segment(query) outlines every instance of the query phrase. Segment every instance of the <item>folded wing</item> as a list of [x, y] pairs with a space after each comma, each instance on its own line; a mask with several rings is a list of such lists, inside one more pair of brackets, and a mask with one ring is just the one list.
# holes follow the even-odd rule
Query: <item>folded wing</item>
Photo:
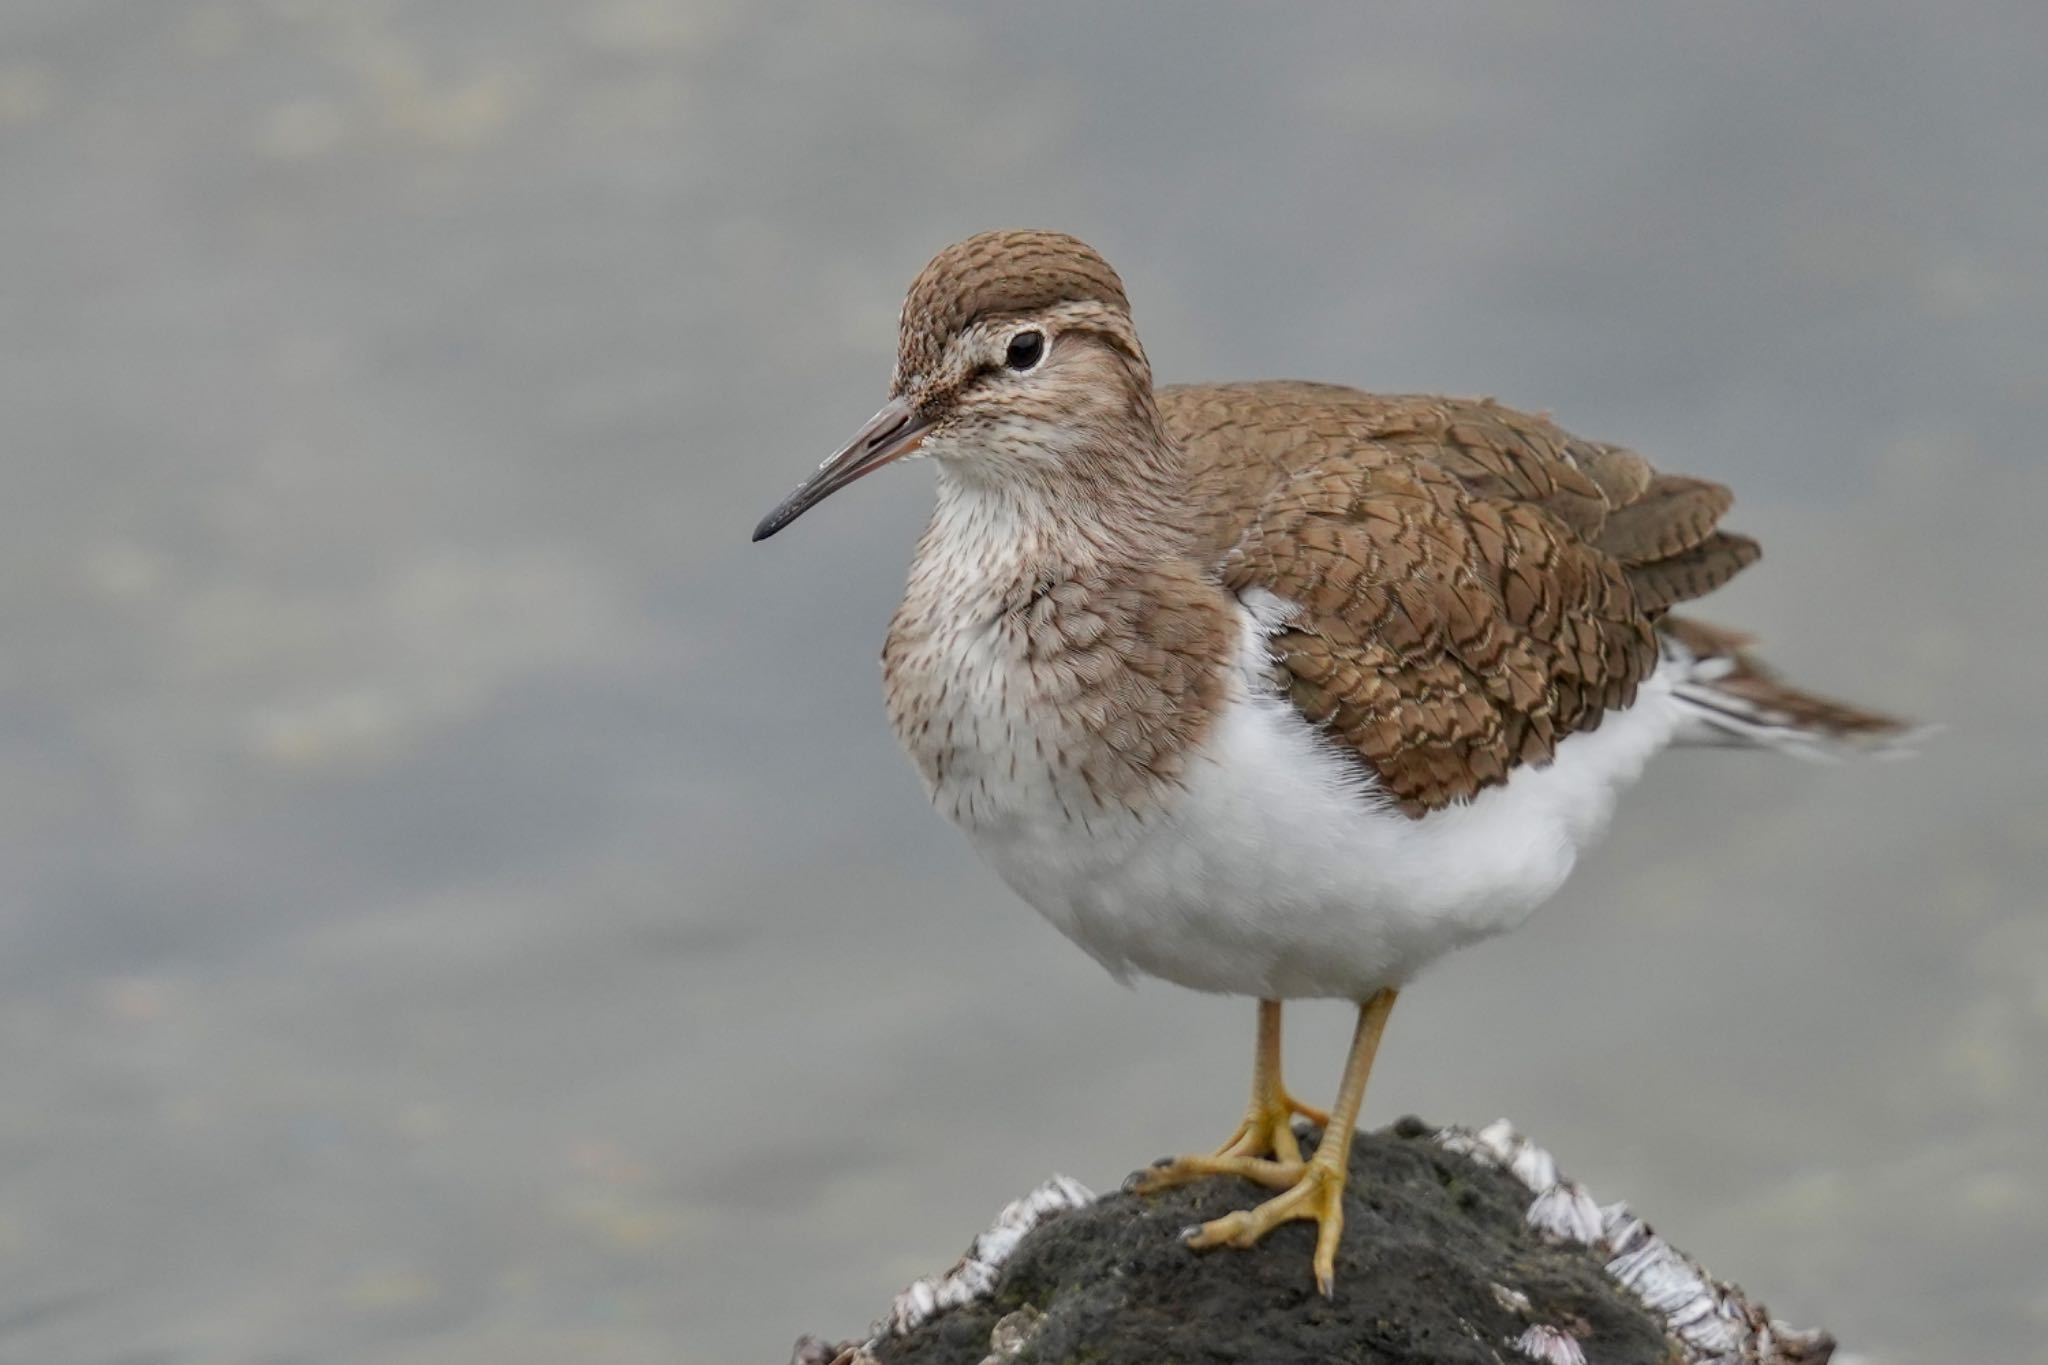
[[1271, 640], [1277, 684], [1304, 714], [1367, 763], [1402, 809], [1420, 816], [1505, 781], [1517, 766], [1547, 762], [1564, 736], [1595, 728], [1608, 710], [1628, 706], [1659, 658], [1658, 622], [1669, 605], [1713, 590], [1758, 556], [1755, 542], [1716, 529], [1732, 499], [1720, 485], [1658, 472], [1631, 450], [1577, 439], [1545, 419], [1482, 400], [1372, 395], [1333, 386], [1283, 383], [1184, 387], [1161, 391], [1162, 415], [1189, 452], [1200, 507], [1216, 509], [1196, 531], [1225, 585], [1242, 594], [1264, 589], [1296, 609]]

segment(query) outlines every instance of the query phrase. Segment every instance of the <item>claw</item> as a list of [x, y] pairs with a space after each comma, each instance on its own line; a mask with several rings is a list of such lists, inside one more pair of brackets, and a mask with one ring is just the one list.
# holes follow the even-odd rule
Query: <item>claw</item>
[[[1191, 1248], [1250, 1247], [1283, 1222], [1312, 1219], [1318, 1228], [1313, 1266], [1317, 1288], [1326, 1298], [1333, 1296], [1335, 1263], [1343, 1222], [1342, 1202], [1352, 1136], [1373, 1058], [1397, 992], [1386, 987], [1361, 1004], [1338, 1101], [1331, 1114], [1294, 1100], [1280, 1079], [1280, 1001], [1262, 1000], [1252, 1100], [1242, 1123], [1222, 1148], [1208, 1156], [1186, 1156], [1163, 1161], [1130, 1177], [1125, 1187], [1139, 1194], [1151, 1194], [1206, 1176], [1235, 1176], [1281, 1191], [1259, 1205], [1183, 1231], [1182, 1238]], [[1314, 1156], [1304, 1163], [1293, 1124], [1298, 1114], [1323, 1129]]]
[[1168, 1159], [1131, 1175], [1125, 1187], [1138, 1194], [1152, 1194], [1206, 1177], [1233, 1176], [1281, 1190], [1301, 1177], [1303, 1160], [1298, 1138], [1292, 1129], [1292, 1103], [1282, 1095], [1263, 1103], [1255, 1102], [1233, 1135], [1210, 1155], [1186, 1155]]
[[1223, 1155], [1209, 1156], [1191, 1155], [1178, 1157], [1134, 1173], [1126, 1183], [1126, 1188], [1135, 1194], [1150, 1195], [1204, 1178], [1220, 1176], [1233, 1176], [1275, 1189], [1285, 1189], [1299, 1179], [1304, 1168], [1297, 1152], [1293, 1160]]
[[1250, 1248], [1275, 1228], [1291, 1220], [1313, 1220], [1319, 1227], [1313, 1267], [1319, 1292], [1326, 1297], [1333, 1295], [1335, 1260], [1343, 1223], [1342, 1197], [1346, 1178], [1344, 1169], [1320, 1160], [1312, 1160], [1300, 1171], [1299, 1178], [1279, 1194], [1252, 1209], [1236, 1211], [1206, 1223], [1183, 1239], [1196, 1250], [1224, 1246]]

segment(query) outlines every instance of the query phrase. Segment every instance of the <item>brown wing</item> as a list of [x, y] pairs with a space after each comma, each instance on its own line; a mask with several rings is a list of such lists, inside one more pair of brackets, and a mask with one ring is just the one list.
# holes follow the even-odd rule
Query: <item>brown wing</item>
[[1263, 588], [1299, 606], [1298, 616], [1272, 640], [1279, 679], [1301, 711], [1363, 757], [1406, 811], [1419, 816], [1504, 781], [1517, 765], [1547, 763], [1563, 736], [1596, 727], [1607, 710], [1628, 705], [1657, 660], [1656, 621], [1668, 604], [1712, 590], [1757, 556], [1755, 543], [1714, 529], [1730, 498], [1720, 486], [1656, 472], [1635, 452], [1574, 438], [1546, 420], [1483, 400], [1375, 396], [1333, 386], [1277, 383], [1173, 388], [1160, 392], [1161, 415], [1189, 452], [1199, 507], [1215, 509], [1197, 530], [1204, 552], [1233, 591]]

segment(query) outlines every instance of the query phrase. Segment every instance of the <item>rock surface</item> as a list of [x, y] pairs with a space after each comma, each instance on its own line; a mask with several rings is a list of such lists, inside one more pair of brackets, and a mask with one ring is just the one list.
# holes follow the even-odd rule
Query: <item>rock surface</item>
[[1550, 1156], [1500, 1123], [1474, 1134], [1406, 1120], [1354, 1143], [1335, 1299], [1316, 1295], [1309, 1270], [1314, 1230], [1306, 1223], [1284, 1226], [1252, 1250], [1194, 1253], [1181, 1243], [1182, 1228], [1254, 1203], [1267, 1193], [1243, 1181], [1211, 1180], [1143, 1199], [1123, 1191], [1092, 1200], [1071, 1181], [1053, 1181], [1013, 1205], [952, 1270], [912, 1286], [864, 1344], [800, 1340], [794, 1365], [1033, 1365], [1037, 1362], [1357, 1362], [1361, 1365], [1488, 1365], [1525, 1360], [1633, 1365], [1710, 1362], [1821, 1365], [1834, 1349], [1830, 1338], [1777, 1325], [1737, 1291], [1713, 1281], [1618, 1204], [1600, 1209], [1580, 1185], [1560, 1179]]

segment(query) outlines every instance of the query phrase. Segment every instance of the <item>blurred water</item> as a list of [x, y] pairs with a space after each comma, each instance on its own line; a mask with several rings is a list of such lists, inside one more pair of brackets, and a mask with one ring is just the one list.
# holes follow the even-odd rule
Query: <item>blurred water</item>
[[[1153, 986], [1125, 993], [1004, 893], [928, 810], [884, 727], [873, 656], [927, 497], [917, 470], [862, 485], [766, 548], [744, 543], [756, 516], [879, 401], [901, 287], [936, 246], [996, 224], [1076, 230], [1122, 268], [1161, 378], [1291, 376], [1495, 394], [1734, 486], [1770, 557], [1714, 604], [1804, 678], [1950, 726], [1914, 763], [1827, 770], [1728, 754], [1672, 758], [1637, 793], [1604, 851], [1526, 931], [1450, 962], [1403, 1001], [1368, 1105], [1373, 1118], [1517, 1119], [1603, 1198], [1626, 1197], [1684, 1245], [1877, 1363], [2047, 1359], [2048, 781], [2036, 721], [2048, 640], [2038, 533], [2048, 412], [2048, 11], [2014, 3], [1437, 7], [958, 6], [455, 0], [8, 0], [0, 6], [0, 408], [7, 420], [0, 546], [0, 1360], [779, 1362], [799, 1329], [855, 1331], [905, 1279], [947, 1263], [997, 1204], [1055, 1168], [1104, 1185], [1153, 1155], [1216, 1141], [1242, 1103], [1251, 1007]], [[1333, 1085], [1347, 1022], [1338, 1010], [1292, 1014], [1291, 1074], [1310, 1096]]]

